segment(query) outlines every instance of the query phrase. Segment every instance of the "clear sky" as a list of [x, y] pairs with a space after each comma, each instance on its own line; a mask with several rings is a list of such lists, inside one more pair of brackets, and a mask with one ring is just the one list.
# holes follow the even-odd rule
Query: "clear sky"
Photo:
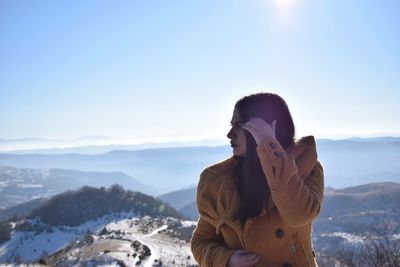
[[277, 92], [287, 101], [297, 126], [297, 136], [313, 134], [319, 137], [333, 137], [341, 135], [361, 135], [373, 133], [400, 133], [400, 0], [249, 0], [131, 1], [87, 0], [83, 1], [1, 0], [0, 5], [0, 138], [42, 137], [47, 138], [75, 138], [88, 135], [98, 135], [132, 137], [181, 136], [194, 135], [206, 138], [224, 138], [228, 130], [234, 102], [243, 95], [260, 90]]

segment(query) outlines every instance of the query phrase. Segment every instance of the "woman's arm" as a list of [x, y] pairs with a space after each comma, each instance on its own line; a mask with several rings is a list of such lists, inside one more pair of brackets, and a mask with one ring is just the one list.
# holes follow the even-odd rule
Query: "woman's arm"
[[[320, 163], [316, 160], [315, 143], [314, 138], [307, 137], [302, 145], [310, 148], [301, 155], [301, 170], [298, 169], [295, 159], [284, 150], [276, 139], [270, 138], [261, 142], [257, 147], [257, 152], [270, 189], [272, 198], [283, 220], [290, 225], [303, 225], [308, 223], [314, 219], [319, 213], [323, 199], [324, 181], [323, 169]], [[304, 174], [305, 169], [310, 173]], [[303, 172], [301, 177], [299, 173]]]
[[194, 231], [191, 241], [191, 249], [194, 257], [201, 267], [209, 266], [216, 267], [226, 267], [230, 257], [235, 251], [235, 249], [230, 249], [224, 244], [222, 236], [216, 234], [216, 229], [212, 222], [216, 216], [215, 208], [216, 208], [217, 191], [211, 180], [207, 175], [205, 170], [201, 175], [201, 177], [197, 188], [196, 201], [197, 207], [200, 215], [197, 226]]
[[230, 249], [222, 243], [221, 236], [216, 235], [215, 227], [203, 219], [200, 214], [200, 217], [198, 223], [191, 240], [191, 248], [193, 255], [195, 259], [201, 267], [209, 266], [216, 267], [220, 266], [223, 267], [227, 266], [228, 261], [231, 256], [235, 251], [234, 249]]
[[309, 223], [319, 214], [323, 198], [324, 182], [323, 168], [317, 160], [317, 156], [314, 137], [310, 136], [302, 139], [298, 145], [300, 145], [301, 155], [297, 155], [296, 160], [284, 150], [275, 136], [276, 120], [270, 124], [259, 118], [251, 118], [241, 127], [251, 133], [257, 144], [257, 152], [270, 189], [272, 198], [283, 220], [290, 225], [303, 225]]

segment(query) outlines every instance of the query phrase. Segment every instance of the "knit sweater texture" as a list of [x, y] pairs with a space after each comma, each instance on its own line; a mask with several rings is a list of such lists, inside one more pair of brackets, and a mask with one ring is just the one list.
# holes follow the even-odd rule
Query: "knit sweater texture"
[[271, 193], [270, 197], [257, 217], [247, 219], [243, 226], [234, 216], [240, 207], [239, 195], [235, 187], [234, 179], [239, 160], [234, 156], [210, 166], [201, 173], [196, 196], [197, 206], [200, 216], [191, 240], [191, 247], [194, 257], [200, 266], [226, 267], [231, 255], [238, 249], [244, 249], [262, 256], [256, 267], [291, 267], [313, 267], [317, 266], [314, 252], [312, 248], [312, 222], [319, 213], [323, 200], [324, 180], [323, 169], [317, 158], [316, 145], [313, 135], [299, 139], [285, 150], [276, 139], [269, 139], [262, 142], [257, 146], [257, 153]]

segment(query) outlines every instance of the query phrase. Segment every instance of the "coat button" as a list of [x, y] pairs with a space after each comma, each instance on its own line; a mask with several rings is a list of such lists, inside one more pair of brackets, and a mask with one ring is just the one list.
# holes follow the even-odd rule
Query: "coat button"
[[280, 158], [284, 157], [285, 156], [285, 152], [279, 151], [275, 151], [274, 153], [275, 157]]
[[273, 149], [274, 149], [278, 148], [278, 144], [274, 143], [270, 143], [270, 147]]
[[289, 263], [285, 263], [284, 262], [283, 267], [294, 267]]
[[284, 235], [284, 231], [280, 228], [279, 227], [276, 231], [276, 235], [278, 238], [282, 238]]

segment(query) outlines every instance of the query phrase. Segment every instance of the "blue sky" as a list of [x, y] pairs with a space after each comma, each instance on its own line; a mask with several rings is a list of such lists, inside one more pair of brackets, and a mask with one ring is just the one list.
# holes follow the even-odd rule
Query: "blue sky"
[[23, 1], [2, 0], [0, 6], [0, 138], [42, 137], [47, 138], [75, 138], [88, 135], [123, 136], [127, 137], [194, 136], [205, 138], [224, 138], [228, 130], [234, 102], [243, 95], [261, 90], [276, 92], [286, 99], [296, 123], [297, 136], [312, 134], [318, 137], [337, 137], [346, 135], [385, 134], [399, 135], [400, 93], [400, 21], [399, 17], [400, 1], [310, 0], [182, 1]]

